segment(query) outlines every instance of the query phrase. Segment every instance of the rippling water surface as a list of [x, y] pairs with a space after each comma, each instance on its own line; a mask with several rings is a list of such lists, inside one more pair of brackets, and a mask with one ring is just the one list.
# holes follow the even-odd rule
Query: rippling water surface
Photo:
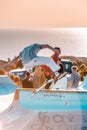
[[[62, 51], [62, 54], [60, 55], [68, 55], [79, 56], [86, 57], [87, 55], [87, 28], [57, 28], [55, 29], [45, 29], [29, 30], [30, 29], [24, 30], [0, 30], [0, 59], [2, 59], [13, 58], [13, 57], [18, 55], [19, 53], [24, 47], [36, 42], [37, 43], [45, 44], [49, 44], [53, 46], [53, 47], [56, 46], [60, 47]], [[48, 55], [52, 53], [49, 51], [43, 51], [39, 53]]]

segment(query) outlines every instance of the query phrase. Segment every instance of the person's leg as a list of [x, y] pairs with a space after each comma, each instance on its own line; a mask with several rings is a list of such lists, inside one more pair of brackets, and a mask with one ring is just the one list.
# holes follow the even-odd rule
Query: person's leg
[[53, 72], [56, 72], [57, 70], [57, 73], [60, 68], [60, 66], [59, 66], [54, 62], [52, 58], [48, 57], [37, 57], [35, 58], [28, 63], [24, 65], [26, 69], [29, 69], [34, 67], [38, 65], [46, 65], [50, 67]]
[[37, 57], [35, 58], [26, 64], [24, 64], [24, 66], [28, 71], [31, 67], [32, 68], [36, 66], [39, 65], [38, 62], [38, 58]]
[[60, 68], [60, 66], [59, 66], [54, 62], [52, 58], [48, 57], [38, 57], [38, 64], [41, 65], [46, 65], [51, 68], [52, 71], [55, 72], [59, 70]]

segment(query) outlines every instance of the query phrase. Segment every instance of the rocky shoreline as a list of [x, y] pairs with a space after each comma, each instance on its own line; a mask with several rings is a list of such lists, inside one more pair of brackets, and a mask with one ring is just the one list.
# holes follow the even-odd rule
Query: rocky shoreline
[[[80, 72], [83, 76], [87, 74], [87, 57], [82, 57], [68, 56], [61, 56], [61, 59], [66, 59], [70, 60], [75, 64], [73, 65], [77, 65]], [[0, 75], [4, 74], [5, 72], [9, 72], [10, 70], [18, 68], [22, 68], [23, 66], [21, 60], [17, 61], [15, 57], [12, 61], [8, 61], [0, 60]]]
[[[79, 68], [82, 64], [87, 65], [87, 57], [82, 57], [68, 56], [61, 56], [62, 59], [68, 59], [74, 62], [74, 64], [76, 64]], [[14, 67], [15, 69], [18, 61], [15, 60], [15, 57], [12, 61], [8, 62], [9, 61], [0, 60], [0, 69], [4, 69], [5, 71], [9, 71], [9, 67], [11, 69], [12, 68], [13, 69]]]
[[61, 58], [65, 59], [69, 59], [75, 63], [75, 65], [76, 63], [79, 68], [82, 64], [87, 65], [87, 57], [81, 57], [69, 56], [61, 56]]

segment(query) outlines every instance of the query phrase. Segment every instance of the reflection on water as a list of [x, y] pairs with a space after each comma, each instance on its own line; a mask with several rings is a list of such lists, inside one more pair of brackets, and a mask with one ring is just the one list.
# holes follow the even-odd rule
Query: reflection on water
[[[87, 50], [86, 52], [87, 44], [87, 28], [64, 28], [66, 29], [61, 28], [59, 29], [49, 29], [27, 30], [0, 30], [0, 50], [1, 54], [0, 55], [0, 59], [7, 59], [8, 57], [13, 58], [13, 57], [18, 55], [19, 53], [24, 47], [29, 45], [30, 44], [34, 43], [49, 44], [53, 46], [57, 46], [61, 47], [62, 53], [62, 55], [69, 55], [86, 57], [87, 55]], [[41, 52], [44, 54], [46, 54], [46, 52]], [[51, 52], [47, 51], [48, 54]]]

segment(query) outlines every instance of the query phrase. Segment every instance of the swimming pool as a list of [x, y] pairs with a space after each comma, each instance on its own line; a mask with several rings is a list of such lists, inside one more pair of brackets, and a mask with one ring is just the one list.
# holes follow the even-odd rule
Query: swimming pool
[[40, 91], [32, 97], [31, 94], [32, 96], [32, 90], [28, 89], [27, 90], [21, 89], [19, 91], [19, 99], [18, 101], [20, 106], [27, 109], [31, 110], [40, 111], [74, 111], [83, 110], [87, 110], [87, 91], [77, 91], [79, 90], [73, 91], [62, 90], [56, 91], [50, 91], [42, 90]]
[[15, 92], [15, 91], [18, 87], [14, 84], [4, 84], [0, 83], [0, 95], [5, 95], [10, 94]]

